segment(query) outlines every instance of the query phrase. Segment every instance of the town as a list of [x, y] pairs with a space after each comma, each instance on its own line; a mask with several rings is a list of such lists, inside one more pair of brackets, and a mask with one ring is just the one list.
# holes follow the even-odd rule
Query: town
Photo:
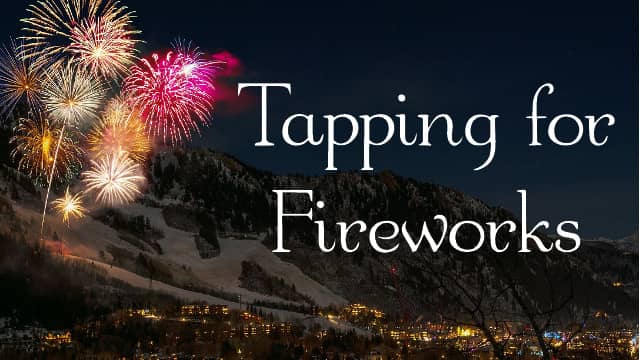
[[[168, 306], [163, 309], [152, 307], [129, 307], [90, 321], [78, 323], [71, 329], [53, 331], [35, 327], [15, 328], [11, 319], [3, 319], [0, 331], [0, 357], [16, 359], [38, 357], [73, 358], [174, 359], [257, 359], [272, 358], [297, 359], [494, 359], [491, 348], [479, 329], [446, 321], [421, 321], [407, 322], [389, 317], [378, 309], [361, 304], [352, 304], [337, 309], [314, 309], [307, 320], [282, 320], [258, 306], [248, 305], [242, 310], [232, 310], [227, 305], [184, 304]], [[547, 331], [544, 335], [562, 358], [617, 359], [632, 359], [638, 356], [637, 329], [613, 326], [605, 330], [585, 329], [577, 335], [562, 329]], [[540, 359], [541, 351], [530, 328], [512, 322], [504, 330], [494, 329], [505, 345], [505, 354], [511, 359]], [[594, 318], [606, 319], [607, 314], [597, 313]], [[322, 322], [328, 322], [330, 326], [322, 326]]]

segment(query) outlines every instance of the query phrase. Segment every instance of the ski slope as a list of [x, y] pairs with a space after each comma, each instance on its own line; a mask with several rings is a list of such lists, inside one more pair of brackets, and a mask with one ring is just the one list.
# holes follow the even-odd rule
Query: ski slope
[[[160, 208], [150, 208], [137, 203], [118, 209], [124, 213], [131, 215], [142, 215], [149, 218], [152, 226], [163, 231], [164, 237], [158, 241], [164, 251], [162, 255], [143, 251], [120, 238], [114, 229], [88, 216], [84, 218], [72, 221], [70, 227], [63, 224], [57, 216], [48, 215], [45, 222], [50, 234], [55, 231], [64, 242], [65, 252], [70, 255], [91, 260], [97, 264], [101, 263], [100, 252], [108, 253], [107, 249], [109, 245], [125, 249], [134, 254], [142, 252], [169, 267], [176, 283], [204, 285], [211, 288], [241, 295], [243, 303], [258, 300], [285, 303], [291, 302], [275, 297], [254, 292], [240, 287], [241, 261], [256, 261], [271, 275], [285, 279], [287, 283], [294, 284], [298, 292], [308, 296], [321, 306], [347, 304], [345, 299], [335, 294], [321, 284], [305, 275], [299, 268], [278, 258], [258, 240], [242, 240], [226, 238], [219, 239], [221, 249], [220, 256], [209, 259], [201, 259], [196, 248], [193, 233], [169, 227], [164, 220]], [[35, 207], [11, 201], [16, 213], [26, 221], [34, 225], [32, 231], [39, 231], [41, 213]], [[149, 280], [138, 275], [126, 279], [131, 285], [140, 286], [138, 276], [148, 284]], [[114, 270], [114, 276], [122, 274]]]

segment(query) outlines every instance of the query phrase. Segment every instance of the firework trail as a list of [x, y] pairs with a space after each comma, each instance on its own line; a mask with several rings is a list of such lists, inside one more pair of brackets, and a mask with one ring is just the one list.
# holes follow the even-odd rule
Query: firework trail
[[[101, 81], [92, 76], [86, 71], [76, 67], [69, 63], [55, 67], [52, 74], [47, 77], [43, 86], [42, 95], [43, 103], [50, 116], [54, 119], [62, 123], [61, 132], [63, 134], [67, 125], [76, 126], [86, 120], [97, 117], [97, 112], [104, 98], [104, 90]], [[56, 146], [53, 158], [52, 170], [50, 174], [44, 202], [41, 229], [41, 234], [44, 234], [44, 226], [47, 207], [61, 143], [61, 136]]]
[[121, 98], [115, 98], [109, 102], [100, 120], [92, 129], [87, 137], [88, 149], [96, 157], [102, 157], [109, 154], [118, 154], [125, 151], [135, 162], [142, 163], [146, 158], [151, 149], [151, 143], [145, 132], [144, 125], [141, 121], [136, 111], [133, 111], [129, 105]]
[[136, 197], [142, 194], [140, 188], [141, 185], [145, 179], [141, 174], [142, 170], [140, 165], [131, 160], [126, 153], [122, 153], [106, 155], [98, 160], [92, 160], [92, 169], [85, 171], [82, 175], [88, 192], [97, 191], [96, 199], [97, 201], [110, 206], [119, 205], [133, 201]]
[[9, 46], [3, 46], [0, 50], [0, 115], [10, 113], [21, 99], [25, 98], [28, 104], [31, 109], [38, 109], [40, 104], [39, 97], [43, 75], [43, 68], [37, 64], [31, 59], [20, 56], [19, 51], [19, 47], [12, 38]]
[[190, 139], [192, 131], [199, 132], [199, 125], [207, 125], [213, 108], [214, 96], [213, 78], [220, 62], [215, 60], [208, 60], [195, 48], [191, 48], [183, 43], [179, 43], [174, 50], [161, 55], [157, 53], [152, 54], [151, 58], [142, 60], [139, 65], [135, 65], [130, 69], [131, 74], [124, 81], [123, 92], [140, 112], [141, 119], [145, 124], [148, 133], [154, 136], [161, 137], [165, 143], [177, 144], [185, 138]]
[[58, 158], [60, 148], [65, 129], [66, 121], [61, 128], [60, 138], [58, 139], [53, 158], [53, 161], [51, 167], [52, 169], [49, 175], [46, 194], [43, 208], [41, 224], [41, 239], [43, 239], [44, 231], [44, 227], [46, 216], [46, 212], [52, 184]]
[[109, 74], [120, 69], [135, 58], [134, 46], [138, 41], [131, 38], [140, 32], [133, 29], [132, 24], [134, 13], [117, 1], [109, 0], [41, 0], [28, 6], [27, 10], [29, 17], [20, 20], [24, 25], [23, 31], [27, 34], [21, 37], [25, 44], [21, 48], [24, 52], [26, 57], [32, 57], [39, 61], [51, 61], [68, 55], [81, 64], [90, 68], [99, 69], [101, 74]]
[[11, 140], [16, 146], [12, 154], [14, 158], [19, 156], [18, 169], [26, 172], [35, 178], [36, 182], [45, 183], [47, 187], [47, 191], [41, 226], [41, 238], [44, 230], [44, 222], [49, 194], [56, 172], [62, 178], [71, 176], [73, 170], [80, 167], [80, 158], [82, 154], [82, 150], [65, 131], [64, 124], [52, 123], [47, 116], [40, 114], [35, 118], [20, 119], [14, 136]]
[[82, 203], [83, 197], [81, 193], [75, 194], [74, 195], [70, 194], [68, 186], [64, 196], [53, 201], [52, 204], [58, 213], [62, 215], [62, 221], [68, 225], [71, 217], [76, 218], [81, 218], [85, 216], [86, 209], [84, 207]]

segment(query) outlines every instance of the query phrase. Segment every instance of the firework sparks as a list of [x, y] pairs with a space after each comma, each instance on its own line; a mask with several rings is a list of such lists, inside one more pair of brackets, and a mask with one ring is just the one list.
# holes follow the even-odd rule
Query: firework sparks
[[2, 107], [0, 113], [5, 114], [11, 112], [20, 99], [25, 99], [31, 108], [39, 108], [39, 96], [43, 73], [42, 68], [30, 59], [20, 56], [17, 44], [12, 39], [10, 46], [3, 46], [0, 50], [0, 107]]
[[[51, 117], [61, 123], [61, 135], [64, 134], [65, 128], [69, 125], [75, 126], [88, 119], [96, 117], [97, 111], [102, 103], [104, 90], [101, 81], [92, 77], [88, 72], [79, 68], [69, 62], [64, 65], [55, 66], [47, 78], [43, 87], [43, 104]], [[59, 152], [62, 142], [62, 136], [57, 142], [53, 157], [44, 203], [41, 226], [41, 237], [44, 232], [45, 217], [52, 184], [58, 162]]]
[[92, 165], [91, 169], [83, 173], [83, 180], [87, 186], [87, 191], [97, 191], [96, 200], [101, 203], [113, 206], [130, 202], [134, 200], [137, 196], [141, 195], [140, 186], [145, 179], [141, 174], [141, 167], [128, 157], [126, 153], [120, 153], [105, 156], [96, 161], [91, 161]]
[[64, 196], [53, 201], [52, 204], [56, 210], [62, 217], [62, 221], [68, 225], [71, 217], [76, 219], [83, 218], [85, 215], [86, 210], [83, 205], [83, 197], [81, 193], [75, 194], [74, 195], [70, 194], [68, 186]]
[[179, 46], [174, 51], [170, 51], [162, 56], [156, 53], [152, 55], [150, 59], [143, 59], [139, 65], [134, 65], [131, 69], [131, 74], [125, 80], [123, 89], [125, 94], [131, 99], [132, 103], [139, 111], [147, 130], [151, 135], [161, 137], [165, 143], [176, 144], [184, 138], [190, 139], [192, 131], [199, 132], [199, 125], [207, 125], [213, 106], [214, 96], [213, 77], [219, 62], [204, 59], [203, 54], [186, 46]]
[[40, 59], [52, 59], [67, 54], [82, 64], [93, 67], [98, 64], [102, 74], [110, 74], [114, 71], [118, 70], [135, 56], [134, 47], [137, 42], [131, 37], [140, 32], [132, 29], [133, 11], [113, 0], [73, 0], [69, 1], [47, 0], [41, 0], [26, 9], [30, 16], [20, 20], [26, 25], [23, 29], [27, 34], [20, 38], [25, 42], [22, 48], [25, 52], [31, 52], [28, 56]]
[[135, 162], [143, 162], [151, 149], [151, 145], [149, 139], [145, 134], [144, 125], [135, 111], [132, 111], [130, 106], [120, 98], [115, 98], [107, 106], [101, 119], [93, 128], [88, 136], [88, 142], [89, 150], [97, 157], [102, 157], [109, 154], [118, 154], [125, 151]]
[[87, 72], [68, 63], [55, 68], [44, 84], [43, 89], [43, 102], [49, 112], [54, 119], [62, 121], [67, 124], [77, 124], [84, 120], [97, 117], [97, 112], [104, 98], [104, 90], [102, 82], [96, 79]]
[[[18, 169], [26, 173], [41, 183], [48, 183], [53, 174], [61, 178], [69, 178], [80, 166], [80, 160], [82, 153], [82, 149], [76, 145], [69, 132], [65, 133], [62, 127], [50, 122], [46, 116], [40, 115], [33, 118], [26, 118], [20, 119], [14, 135], [11, 140], [15, 147], [12, 153], [14, 158], [19, 158]], [[55, 158], [55, 152], [58, 142], [57, 162]]]
[[130, 32], [121, 27], [115, 26], [110, 22], [102, 19], [96, 20], [86, 20], [80, 25], [72, 30], [70, 50], [76, 57], [77, 61], [81, 64], [93, 74], [102, 76], [105, 78], [119, 77], [127, 72], [129, 66], [133, 64], [136, 54], [135, 47], [135, 41], [131, 40]]

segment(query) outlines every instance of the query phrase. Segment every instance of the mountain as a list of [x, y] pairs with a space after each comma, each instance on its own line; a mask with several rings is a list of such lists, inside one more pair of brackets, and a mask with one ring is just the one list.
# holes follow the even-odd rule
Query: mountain
[[638, 254], [639, 242], [638, 232], [625, 237], [617, 239], [612, 239], [601, 237], [594, 239], [590, 239], [586, 241], [592, 242], [599, 243], [597, 242], [609, 244], [619, 250], [625, 252], [633, 253]]
[[601, 280], [623, 289], [633, 298], [637, 298], [638, 290], [638, 284], [637, 280], [639, 275], [638, 252], [638, 233], [636, 233], [620, 239], [613, 240], [605, 238], [584, 241], [582, 247], [578, 253], [581, 258], [586, 261], [593, 272], [598, 275]]
[[[406, 221], [410, 224], [427, 223], [437, 229], [434, 215], [443, 213], [451, 222], [473, 219], [479, 222], [516, 220], [507, 210], [488, 205], [451, 188], [405, 178], [389, 172], [328, 174], [323, 176], [279, 175], [253, 168], [228, 155], [204, 149], [166, 151], [155, 154], [147, 166], [149, 182], [145, 197], [134, 204], [116, 209], [91, 208], [91, 216], [74, 222], [68, 228], [54, 216], [48, 216], [46, 233], [59, 239], [60, 251], [97, 264], [111, 275], [134, 286], [145, 286], [144, 278], [153, 278], [150, 284], [181, 297], [229, 302], [242, 301], [292, 311], [307, 312], [311, 307], [363, 303], [381, 308], [391, 316], [406, 319], [463, 316], [477, 322], [478, 309], [500, 320], [520, 320], [528, 316], [554, 315], [554, 320], [574, 317], [584, 309], [632, 319], [637, 318], [637, 257], [627, 256], [619, 248], [591, 241], [574, 254], [542, 253], [521, 254], [511, 250], [498, 254], [483, 248], [474, 253], [460, 254], [445, 246], [435, 255], [425, 247], [414, 253], [405, 246], [391, 254], [380, 254], [365, 246], [353, 253], [334, 252], [323, 255], [317, 247], [317, 234], [314, 224], [306, 219], [285, 220], [288, 253], [274, 253], [275, 211], [273, 189], [313, 189], [317, 198], [325, 201], [322, 218], [328, 224], [359, 219], [369, 224], [382, 220]], [[28, 181], [9, 168], [3, 168], [0, 195], [9, 200], [18, 216], [38, 229], [40, 205], [39, 195]], [[285, 205], [288, 211], [308, 211], [309, 203], [303, 198], [288, 198]], [[477, 234], [461, 232], [461, 243], [472, 242]], [[497, 243], [514, 242], [513, 236], [500, 234]], [[335, 238], [336, 230], [327, 225], [327, 239]], [[366, 243], [366, 235], [353, 233], [353, 239]], [[547, 242], [552, 241], [543, 234], [539, 234]]]
[[[389, 312], [407, 317], [457, 311], [472, 299], [484, 304], [491, 300], [506, 313], [523, 306], [542, 311], [545, 305], [555, 308], [561, 297], [572, 298], [576, 306], [634, 317], [637, 310], [637, 294], [629, 290], [637, 288], [637, 258], [618, 257], [622, 267], [636, 270], [619, 275], [614, 282], [606, 265], [597, 263], [599, 250], [591, 246], [584, 246], [575, 254], [522, 254], [511, 250], [499, 255], [483, 249], [473, 254], [460, 254], [444, 248], [437, 255], [425, 250], [412, 253], [405, 247], [391, 254], [382, 255], [365, 247], [352, 254], [337, 252], [322, 255], [317, 246], [315, 225], [306, 219], [289, 219], [285, 220], [287, 246], [292, 252], [277, 254], [284, 260], [295, 265], [307, 275], [349, 301], [375, 305]], [[207, 150], [191, 150], [157, 154], [151, 164], [152, 180], [149, 191], [157, 199], [184, 208], [182, 212], [197, 209], [208, 211], [220, 232], [261, 234], [268, 248], [274, 249], [275, 215], [273, 189], [313, 189], [315, 197], [326, 202], [321, 217], [328, 224], [359, 219], [369, 224], [382, 220], [392, 220], [416, 225], [424, 221], [435, 227], [434, 215], [443, 213], [451, 222], [473, 219], [479, 222], [516, 220], [505, 208], [493, 207], [453, 189], [401, 177], [387, 171], [376, 173], [344, 173], [319, 176], [291, 175], [275, 175], [246, 165], [231, 156]], [[287, 211], [306, 212], [309, 207], [308, 199], [301, 197], [286, 200]], [[498, 243], [513, 241], [512, 236], [501, 234]], [[517, 290], [506, 296], [502, 289], [509, 286]], [[328, 237], [335, 236], [335, 230], [327, 227]], [[470, 242], [478, 235], [464, 234]], [[621, 279], [626, 286], [617, 286]], [[548, 242], [552, 240], [539, 233]], [[483, 300], [481, 294], [489, 294]], [[359, 239], [366, 242], [362, 234]]]

